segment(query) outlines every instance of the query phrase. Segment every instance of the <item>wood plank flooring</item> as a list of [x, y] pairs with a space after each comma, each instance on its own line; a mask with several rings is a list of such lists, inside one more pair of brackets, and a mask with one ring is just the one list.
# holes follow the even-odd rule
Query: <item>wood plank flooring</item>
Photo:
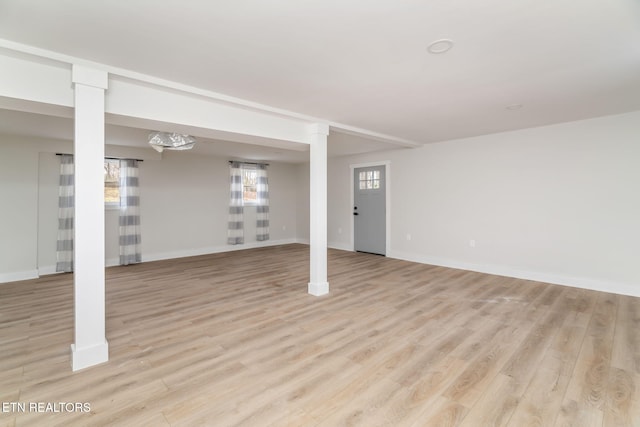
[[307, 295], [308, 246], [286, 245], [107, 269], [107, 337], [110, 347], [109, 363], [71, 373], [69, 347], [73, 340], [72, 275], [66, 274], [0, 285], [0, 402], [87, 402], [91, 412], [56, 413], [1, 411], [0, 426], [164, 426], [580, 426], [640, 426], [640, 299], [401, 261], [373, 255], [329, 250], [330, 295], [319, 297]]

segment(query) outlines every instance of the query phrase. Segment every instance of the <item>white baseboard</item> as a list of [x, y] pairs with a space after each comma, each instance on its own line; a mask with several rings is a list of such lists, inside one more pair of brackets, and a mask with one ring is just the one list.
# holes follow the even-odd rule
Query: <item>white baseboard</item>
[[519, 269], [507, 266], [467, 263], [454, 260], [409, 253], [394, 251], [387, 257], [426, 264], [477, 272], [534, 281], [560, 285], [617, 294], [640, 297], [640, 285], [634, 285], [630, 283], [614, 282], [580, 277], [576, 277], [533, 271]]
[[39, 277], [37, 268], [36, 270], [18, 271], [19, 272], [0, 273], [0, 283], [5, 283], [26, 280], [34, 279]]
[[329, 248], [348, 251], [353, 251], [353, 249], [349, 244], [340, 242], [329, 242], [328, 245]]
[[119, 266], [119, 258], [107, 258], [105, 261], [105, 267]]
[[[155, 261], [168, 259], [179, 258], [225, 252], [247, 249], [299, 243], [305, 243], [297, 239], [293, 238], [291, 239], [272, 240], [261, 242], [255, 242], [239, 245], [230, 245], [193, 249], [143, 255], [143, 262]], [[55, 265], [41, 266], [36, 270], [6, 273], [0, 273], [0, 283], [19, 281], [39, 278], [45, 275], [58, 274]], [[105, 267], [119, 266], [119, 258], [107, 258], [105, 261]]]
[[[353, 249], [348, 245], [350, 244], [339, 242], [328, 242], [327, 247], [333, 249], [343, 250], [348, 251], [353, 251]], [[296, 239], [296, 243], [308, 245], [310, 245], [310, 243], [309, 239]]]
[[48, 266], [43, 266], [38, 268], [38, 276], [48, 275], [60, 273], [56, 271], [56, 266], [54, 265], [50, 265]]
[[[348, 244], [339, 242], [328, 242], [327, 247], [331, 249], [343, 250], [348, 251], [353, 251], [353, 250]], [[296, 239], [296, 243], [307, 245], [311, 245], [309, 239]]]
[[[38, 270], [38, 277], [46, 275], [57, 274], [62, 273], [57, 271], [56, 270], [56, 266], [54, 265], [50, 265], [48, 266], [39, 267]], [[115, 266], [119, 265], [119, 258], [109, 258], [105, 260], [105, 267], [108, 267]]]
[[272, 240], [260, 242], [254, 242], [238, 245], [230, 245], [200, 248], [196, 249], [191, 249], [143, 255], [143, 262], [155, 261], [178, 258], [203, 255], [226, 252], [257, 248], [299, 243], [298, 239], [283, 239], [279, 240]]
[[[414, 262], [478, 272], [541, 282], [625, 295], [640, 297], [640, 285], [635, 285], [631, 283], [616, 282], [580, 277], [575, 277], [542, 272], [524, 270], [500, 265], [478, 264], [462, 262], [454, 260], [411, 253], [392, 251], [386, 256], [393, 258]], [[256, 248], [297, 243], [309, 245], [308, 239], [293, 238], [261, 242], [253, 242], [241, 245], [229, 245], [168, 252], [143, 255], [143, 262], [171, 259]], [[37, 278], [43, 275], [56, 273], [54, 265], [42, 267], [36, 270], [32, 270], [0, 274], [0, 283], [12, 282]], [[327, 245], [334, 249], [353, 251], [344, 243], [332, 242]], [[106, 266], [114, 266], [119, 264], [118, 258], [106, 259]]]

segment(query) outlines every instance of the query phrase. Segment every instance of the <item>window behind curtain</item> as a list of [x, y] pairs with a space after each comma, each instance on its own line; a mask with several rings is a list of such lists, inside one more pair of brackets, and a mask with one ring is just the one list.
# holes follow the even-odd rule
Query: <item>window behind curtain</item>
[[257, 205], [257, 173], [256, 168], [251, 165], [242, 165], [242, 173], [243, 195], [243, 205]]
[[116, 159], [104, 159], [104, 198], [105, 206], [112, 208], [117, 208], [120, 203], [120, 161]]

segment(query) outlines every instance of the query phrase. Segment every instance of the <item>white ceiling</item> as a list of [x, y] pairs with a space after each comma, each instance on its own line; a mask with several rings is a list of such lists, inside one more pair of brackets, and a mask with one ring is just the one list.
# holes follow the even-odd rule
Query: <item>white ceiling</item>
[[[287, 110], [422, 143], [438, 141], [640, 110], [640, 2], [633, 0], [385, 0], [315, 1], [273, 0], [267, 1], [161, 0], [96, 1], [0, 0], [0, 38], [134, 71]], [[336, 155], [371, 149], [391, 148], [387, 144], [361, 141], [337, 134], [329, 148]], [[447, 54], [427, 54], [427, 44], [442, 37], [452, 39], [456, 45]], [[512, 104], [523, 104], [518, 110], [505, 109]]]

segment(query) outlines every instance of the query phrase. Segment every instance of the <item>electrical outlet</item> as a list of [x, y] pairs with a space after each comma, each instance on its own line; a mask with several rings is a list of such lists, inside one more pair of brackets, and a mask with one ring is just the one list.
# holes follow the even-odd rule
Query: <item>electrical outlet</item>
[[469, 246], [473, 248], [476, 246], [476, 241], [475, 239], [471, 239], [470, 241], [469, 239]]
[[342, 229], [340, 226], [338, 229], [338, 234], [342, 234]]
[[406, 240], [409, 241], [413, 240], [412, 239], [412, 238], [411, 234], [407, 234], [406, 236]]

